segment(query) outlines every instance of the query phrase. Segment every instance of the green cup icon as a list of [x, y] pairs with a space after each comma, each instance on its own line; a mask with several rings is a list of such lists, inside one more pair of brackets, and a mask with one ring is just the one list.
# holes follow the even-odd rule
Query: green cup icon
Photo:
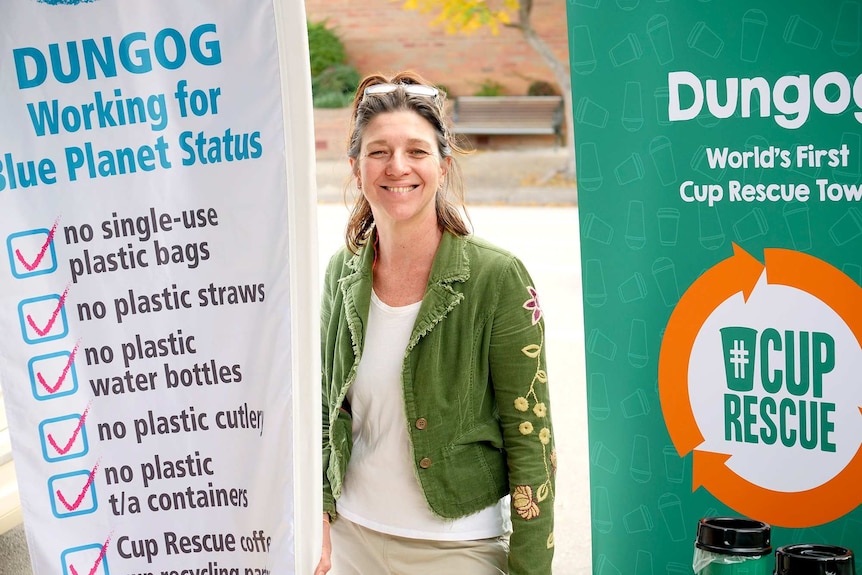
[[600, 307], [606, 303], [607, 299], [607, 294], [601, 261], [597, 259], [590, 259], [585, 262], [585, 267], [583, 284], [584, 298], [586, 303], [594, 307]]
[[858, 50], [860, 46], [860, 4], [855, 1], [845, 0], [841, 6], [839, 15], [836, 21], [836, 26], [832, 41], [832, 47], [834, 52], [840, 56], [847, 57], [854, 55]]
[[814, 50], [819, 46], [822, 36], [822, 31], [815, 25], [805, 20], [798, 14], [791, 17], [788, 21], [784, 31], [783, 38], [786, 43], [808, 49]]
[[637, 37], [633, 34], [629, 33], [610, 50], [610, 60], [614, 67], [619, 67], [629, 63], [640, 59], [643, 53], [641, 45]]
[[578, 179], [579, 185], [587, 191], [595, 191], [599, 189], [603, 182], [603, 177], [596, 144], [592, 142], [580, 144], [578, 154], [578, 172], [580, 175]]
[[687, 39], [688, 46], [702, 53], [711, 58], [717, 58], [723, 49], [724, 43], [722, 39], [703, 21], [698, 21], [692, 29]]
[[613, 529], [613, 518], [610, 500], [610, 495], [607, 488], [603, 486], [598, 486], [593, 489], [592, 498], [592, 522], [595, 529], [600, 533], [607, 534]]
[[629, 534], [652, 531], [654, 524], [649, 510], [645, 505], [641, 504], [636, 508], [623, 516], [623, 522], [625, 530]]
[[752, 211], [741, 218], [732, 226], [738, 242], [744, 242], [766, 234], [769, 228], [766, 217], [760, 208], [753, 208]]
[[619, 467], [619, 458], [602, 442], [598, 442], [591, 447], [590, 459], [594, 466], [611, 474], [616, 474]]
[[604, 128], [608, 122], [609, 113], [605, 108], [587, 97], [582, 97], [578, 102], [575, 113], [575, 118], [579, 124], [584, 124], [600, 128]]
[[610, 361], [614, 360], [616, 354], [617, 348], [616, 344], [606, 335], [596, 328], [591, 331], [587, 339], [587, 351]]
[[[570, 55], [572, 70], [576, 73], [582, 75], [586, 75], [591, 73], [595, 70], [597, 63], [591, 38], [589, 26], [573, 26], [570, 32], [571, 57]], [[595, 0], [597, 5], [599, 0]]]
[[676, 208], [660, 208], [657, 212], [659, 231], [659, 242], [661, 246], [673, 246], [677, 245], [680, 214]]
[[635, 575], [654, 575], [653, 562], [653, 555], [648, 551], [642, 550], [638, 550], [636, 558]]
[[652, 477], [649, 442], [649, 437], [642, 435], [635, 435], [632, 444], [632, 455], [629, 469], [630, 475], [635, 482], [642, 483], [646, 483], [650, 481]]
[[661, 14], [654, 14], [647, 22], [647, 32], [657, 57], [660, 65], [664, 65], [674, 60], [674, 53], [670, 30], [667, 18]]
[[757, 336], [757, 330], [745, 327], [735, 326], [720, 329], [725, 367], [726, 380], [728, 389], [738, 392], [747, 392], [752, 390], [754, 386], [754, 379]]
[[627, 82], [625, 88], [622, 118], [621, 121], [623, 128], [630, 132], [636, 132], [643, 126], [644, 122], [641, 94], [641, 84], [638, 82]]
[[799, 251], [809, 251], [812, 247], [812, 237], [809, 214], [809, 209], [806, 203], [797, 203], [793, 204], [787, 203], [783, 209], [783, 215], [795, 249]]
[[740, 60], [752, 63], [756, 62], [759, 56], [762, 42], [768, 22], [766, 14], [762, 11], [758, 9], [750, 9], [743, 14], [742, 23], [742, 40], [740, 50]]
[[617, 166], [614, 171], [617, 182], [621, 185], [625, 185], [644, 178], [644, 169], [640, 154], [636, 152], [633, 153]]
[[667, 186], [677, 182], [677, 176], [675, 162], [672, 149], [672, 144], [670, 140], [664, 136], [657, 136], [650, 142], [649, 149], [649, 153], [654, 163], [660, 178], [662, 185]]
[[630, 303], [644, 298], [648, 292], [645, 279], [640, 272], [636, 272], [623, 282], [618, 288], [618, 293], [620, 298], [623, 303]]
[[831, 226], [829, 230], [829, 235], [833, 241], [837, 246], [841, 246], [862, 235], [862, 211], [856, 208], [852, 207], [848, 209], [848, 211]]
[[669, 117], [669, 90], [666, 88], [657, 88], [654, 93], [654, 99], [656, 104], [657, 124], [665, 126], [671, 124]]

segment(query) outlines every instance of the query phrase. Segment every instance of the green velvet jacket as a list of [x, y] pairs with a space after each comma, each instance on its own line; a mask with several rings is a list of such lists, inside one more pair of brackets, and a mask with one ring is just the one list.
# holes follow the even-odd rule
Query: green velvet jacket
[[[556, 456], [550, 416], [543, 315], [531, 279], [522, 263], [513, 255], [473, 236], [459, 237], [444, 233], [404, 358], [402, 372], [404, 403], [416, 474], [430, 509], [441, 518], [455, 518], [469, 515], [510, 494], [513, 529], [510, 540], [509, 575], [550, 575], [554, 543], [553, 526]], [[356, 375], [362, 353], [371, 295], [373, 250], [366, 244], [356, 256], [344, 249], [331, 258], [325, 277], [321, 308], [324, 510], [336, 518], [337, 504], [352, 448], [351, 417], [345, 396]]]

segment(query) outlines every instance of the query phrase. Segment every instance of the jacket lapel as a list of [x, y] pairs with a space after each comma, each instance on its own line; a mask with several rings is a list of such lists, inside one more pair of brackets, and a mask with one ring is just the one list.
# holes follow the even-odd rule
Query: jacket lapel
[[350, 333], [355, 360], [354, 370], [361, 356], [369, 311], [372, 286], [371, 268], [373, 261], [373, 249], [366, 243], [345, 265], [354, 272], [339, 280], [343, 297], [345, 313]]
[[463, 300], [464, 296], [460, 290], [456, 290], [454, 284], [464, 282], [470, 277], [469, 260], [466, 254], [466, 239], [445, 231], [434, 260], [425, 295], [406, 351], [409, 353], [418, 343], [420, 339], [430, 333], [442, 319]]

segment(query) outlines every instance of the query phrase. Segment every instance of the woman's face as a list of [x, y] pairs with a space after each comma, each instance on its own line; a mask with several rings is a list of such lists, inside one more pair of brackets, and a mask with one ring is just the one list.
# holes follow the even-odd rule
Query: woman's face
[[435, 130], [429, 122], [413, 111], [399, 111], [379, 114], [369, 122], [365, 129], [358, 159], [350, 161], [357, 178], [357, 183], [369, 203], [377, 225], [436, 225], [435, 199], [437, 191], [448, 168], [448, 161], [441, 163]]

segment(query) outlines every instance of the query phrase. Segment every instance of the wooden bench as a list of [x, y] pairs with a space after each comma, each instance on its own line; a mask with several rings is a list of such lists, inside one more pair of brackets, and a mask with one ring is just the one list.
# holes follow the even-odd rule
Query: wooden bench
[[556, 135], [556, 142], [562, 143], [563, 99], [559, 96], [497, 96], [493, 97], [473, 96], [455, 98], [453, 117], [453, 132], [458, 134], [475, 135]]

